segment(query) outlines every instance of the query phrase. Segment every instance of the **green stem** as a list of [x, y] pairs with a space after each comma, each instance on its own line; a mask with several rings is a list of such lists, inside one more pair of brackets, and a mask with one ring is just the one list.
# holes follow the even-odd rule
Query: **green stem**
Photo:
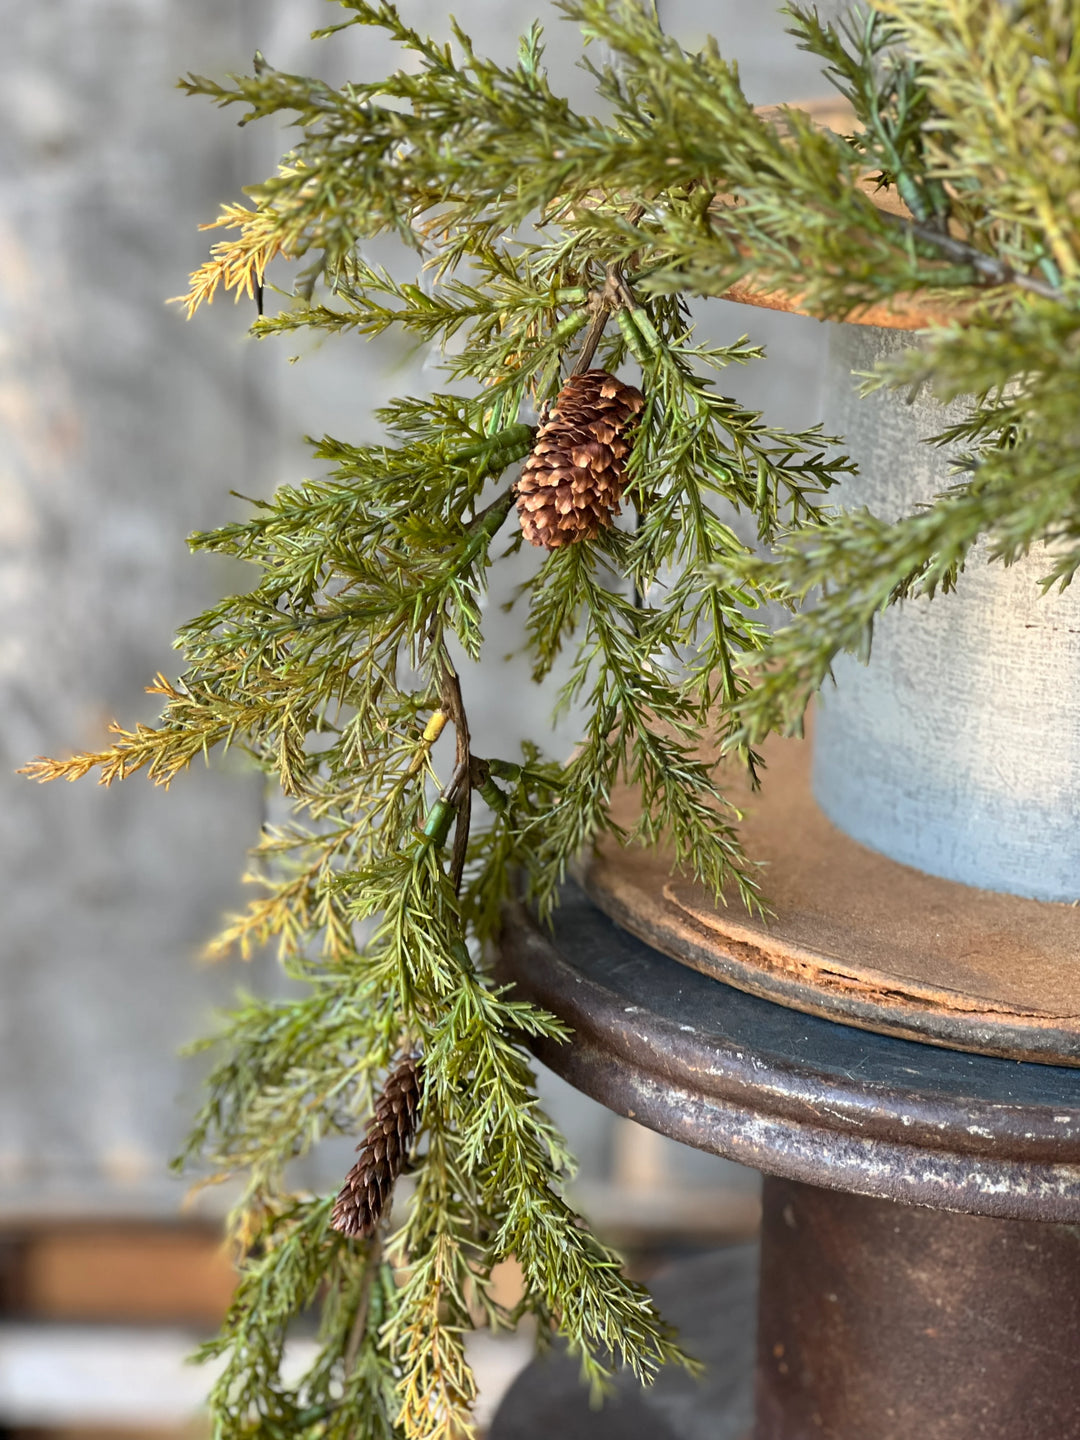
[[989, 283], [997, 285], [1014, 285], [1046, 299], [1062, 302], [1066, 299], [1060, 290], [1043, 279], [1016, 270], [1004, 260], [979, 250], [971, 244], [936, 228], [933, 224], [914, 221], [886, 212], [881, 212], [885, 222], [909, 231], [920, 241], [934, 247], [949, 258], [968, 265]]
[[[516, 498], [515, 488], [512, 484], [488, 506], [477, 514], [469, 526], [470, 540], [462, 552], [457, 569], [462, 570], [486, 547], [505, 521]], [[529, 431], [529, 445], [514, 458], [523, 458], [532, 446], [533, 431], [528, 427], [520, 427]]]

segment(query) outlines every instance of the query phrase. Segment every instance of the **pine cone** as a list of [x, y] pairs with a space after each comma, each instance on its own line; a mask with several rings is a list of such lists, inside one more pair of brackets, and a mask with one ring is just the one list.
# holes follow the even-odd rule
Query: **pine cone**
[[633, 442], [633, 427], [645, 401], [640, 391], [602, 370], [596, 369], [569, 378], [560, 392], [550, 418], [542, 425], [517, 485], [517, 506], [524, 535], [531, 544], [552, 549], [592, 538], [619, 513], [619, 503], [626, 481], [625, 463]]
[[374, 1232], [392, 1192], [393, 1186], [407, 1157], [414, 1131], [421, 1092], [421, 1079], [417, 1060], [410, 1055], [389, 1074], [378, 1098], [362, 1144], [358, 1146], [359, 1158], [349, 1173], [334, 1205], [330, 1222], [332, 1228], [351, 1238], [365, 1239]]

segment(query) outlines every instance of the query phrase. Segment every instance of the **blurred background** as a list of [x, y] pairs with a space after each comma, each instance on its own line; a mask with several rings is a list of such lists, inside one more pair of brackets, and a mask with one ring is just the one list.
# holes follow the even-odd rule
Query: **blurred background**
[[[0, 1125], [0, 1436], [139, 1437], [197, 1434], [206, 1375], [181, 1363], [197, 1337], [215, 1328], [232, 1282], [218, 1239], [219, 1196], [185, 1207], [185, 1184], [167, 1172], [198, 1098], [199, 1069], [177, 1051], [208, 1030], [239, 984], [258, 991], [274, 985], [273, 960], [209, 968], [197, 958], [223, 912], [240, 906], [244, 855], [275, 799], [239, 759], [193, 770], [166, 795], [138, 777], [107, 791], [93, 785], [37, 787], [12, 772], [34, 756], [99, 746], [108, 719], [152, 721], [157, 709], [142, 687], [178, 664], [169, 647], [176, 626], [247, 577], [215, 558], [189, 556], [183, 537], [241, 512], [230, 490], [256, 497], [312, 472], [303, 434], [373, 439], [372, 409], [395, 394], [439, 383], [435, 353], [347, 336], [295, 355], [296, 341], [255, 343], [245, 336], [251, 307], [221, 300], [190, 323], [164, 300], [182, 291], [211, 239], [195, 229], [245, 184], [269, 173], [288, 135], [184, 98], [173, 83], [187, 69], [218, 76], [248, 68], [256, 47], [278, 68], [366, 80], [401, 62], [371, 31], [313, 44], [308, 32], [338, 15], [319, 0], [0, 0]], [[748, 1238], [757, 1223], [757, 1175], [651, 1134], [541, 1075], [542, 1091], [581, 1161], [576, 1200], [642, 1275], [678, 1252]], [[715, 33], [756, 103], [819, 98], [830, 92], [773, 7], [739, 0], [659, 0], [663, 25], [690, 48]], [[814, 321], [713, 302], [700, 315], [705, 334], [728, 341], [745, 332], [768, 346], [768, 360], [725, 380], [735, 394], [791, 427], [818, 419], [825, 329]], [[534, 556], [505, 567], [489, 609], [490, 661], [464, 678], [478, 743], [508, 754], [522, 734], [563, 755], [575, 741], [573, 720], [546, 730], [523, 668], [497, 658], [515, 648], [517, 620], [498, 607]], [[505, 60], [535, 13], [547, 23], [553, 81], [582, 106], [593, 109], [576, 33], [541, 0], [527, 7], [457, 0], [453, 11], [481, 48]], [[529, 1353], [523, 1340], [476, 1352], [487, 1407]], [[336, 1190], [352, 1150], [343, 1144], [314, 1155], [303, 1183]], [[445, 0], [401, 0], [409, 22], [443, 36], [448, 28]]]

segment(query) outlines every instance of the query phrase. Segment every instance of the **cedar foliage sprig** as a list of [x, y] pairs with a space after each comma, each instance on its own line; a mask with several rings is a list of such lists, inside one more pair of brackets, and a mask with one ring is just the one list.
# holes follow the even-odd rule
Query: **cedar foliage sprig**
[[[878, 282], [878, 300], [891, 293], [905, 263], [959, 266], [951, 296], [962, 304], [963, 318], [928, 331], [921, 345], [880, 364], [863, 388], [930, 386], [943, 402], [971, 396], [969, 415], [928, 441], [949, 449], [957, 480], [929, 506], [892, 524], [865, 511], [842, 512], [794, 529], [767, 561], [744, 555], [711, 571], [724, 590], [741, 577], [789, 604], [821, 596], [768, 642], [769, 669], [736, 706], [735, 736], [742, 745], [755, 743], [771, 730], [799, 731], [806, 707], [841, 651], [868, 655], [875, 616], [890, 604], [953, 589], [978, 540], [991, 561], [1008, 564], [1037, 547], [1044, 547], [1045, 588], [1068, 586], [1080, 565], [1080, 421], [1075, 403], [1080, 325], [1080, 195], [1075, 184], [1080, 120], [1080, 17], [1070, 0], [1027, 0], [1018, 6], [995, 0], [876, 0], [859, 21], [826, 27], [804, 6], [789, 7], [800, 43], [821, 56], [865, 128], [845, 141], [867, 171], [906, 200], [912, 218], [888, 218], [892, 258]], [[823, 313], [830, 313], [829, 253], [815, 246], [805, 265], [806, 292]], [[832, 225], [854, 222], [852, 208], [829, 199]]]
[[[550, 909], [570, 860], [603, 833], [650, 844], [664, 829], [684, 866], [711, 888], [759, 905], [756, 877], [699, 743], [704, 732], [756, 765], [755, 744], [772, 727], [792, 728], [838, 650], [861, 646], [880, 607], [921, 589], [948, 588], [981, 532], [1006, 561], [1040, 538], [1056, 542], [1050, 580], [1068, 582], [1080, 553], [1075, 422], [1077, 259], [1075, 148], [1079, 53], [1066, 0], [882, 0], [841, 28], [793, 5], [793, 29], [850, 98], [858, 121], [848, 136], [827, 135], [798, 113], [757, 114], [714, 44], [689, 55], [639, 7], [616, 0], [564, 0], [561, 9], [619, 57], [593, 73], [610, 120], [578, 114], [548, 86], [536, 26], [509, 67], [479, 57], [461, 30], [444, 46], [408, 27], [391, 4], [343, 0], [348, 25], [377, 26], [411, 53], [410, 67], [377, 82], [334, 87], [266, 64], [226, 84], [190, 76], [186, 89], [257, 117], [288, 115], [298, 138], [276, 173], [212, 222], [223, 232], [185, 296], [190, 314], [222, 288], [250, 296], [281, 256], [299, 263], [292, 295], [252, 327], [260, 338], [309, 329], [373, 340], [395, 328], [444, 350], [448, 392], [400, 399], [378, 414], [381, 442], [314, 441], [325, 475], [279, 491], [242, 520], [192, 538], [193, 547], [251, 563], [255, 585], [213, 606], [180, 632], [186, 671], [153, 687], [166, 701], [159, 726], [118, 731], [103, 751], [36, 765], [41, 779], [99, 771], [105, 784], [139, 769], [166, 786], [198, 756], [234, 744], [281, 783], [293, 815], [261, 837], [251, 878], [262, 892], [210, 947], [217, 956], [274, 943], [300, 996], [245, 1000], [227, 1021], [186, 1159], [241, 1182], [230, 1224], [242, 1263], [239, 1289], [220, 1336], [203, 1349], [224, 1362], [211, 1394], [216, 1434], [419, 1440], [465, 1434], [474, 1391], [462, 1337], [472, 1325], [509, 1325], [527, 1313], [565, 1337], [594, 1387], [624, 1363], [646, 1378], [679, 1354], [672, 1335], [563, 1197], [571, 1157], [537, 1103], [522, 1041], [566, 1038], [561, 1024], [500, 990], [480, 961], [516, 872], [541, 910]], [[822, 508], [847, 463], [818, 430], [784, 431], [723, 395], [717, 375], [760, 354], [743, 340], [712, 347], [695, 339], [685, 297], [719, 295], [743, 278], [799, 292], [814, 312], [834, 318], [915, 290], [942, 291], [966, 307], [967, 328], [944, 328], [879, 378], [978, 396], [970, 418], [941, 439], [965, 451], [957, 485], [931, 508], [896, 524]], [[481, 600], [514, 502], [513, 469], [533, 445], [532, 415], [557, 395], [583, 331], [611, 313], [596, 362], [613, 373], [634, 363], [645, 399], [625, 492], [638, 524], [551, 553], [527, 585], [528, 643], [538, 681], [570, 653], [561, 701], [585, 706], [582, 742], [564, 765], [527, 746], [514, 758], [475, 755], [454, 655], [483, 656]], [[329, 1227], [333, 1200], [291, 1193], [287, 1166], [327, 1135], [356, 1133], [397, 1054], [423, 1055], [424, 1094], [410, 1204], [397, 1207], [398, 1230], [351, 1243]], [[299, 1379], [282, 1377], [284, 1346], [299, 1315], [320, 1313], [318, 1356]], [[406, 282], [364, 258], [363, 243], [385, 231], [415, 249], [421, 273]], [[512, 1315], [493, 1296], [492, 1268], [513, 1255], [524, 1273], [525, 1297]], [[624, 834], [607, 813], [620, 779], [641, 787], [640, 819]], [[763, 619], [767, 602], [793, 607], [818, 587], [824, 602], [773, 635]], [[899, 192], [910, 214], [883, 213], [867, 193], [867, 176]], [[436, 774], [432, 746], [445, 726], [456, 735], [452, 771]], [[742, 514], [767, 554], [750, 549]]]

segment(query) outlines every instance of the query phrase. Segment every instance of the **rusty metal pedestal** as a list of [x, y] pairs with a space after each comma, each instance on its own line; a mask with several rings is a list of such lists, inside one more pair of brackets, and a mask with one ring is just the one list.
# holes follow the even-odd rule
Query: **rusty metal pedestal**
[[672, 1440], [742, 1440], [748, 1421], [751, 1383], [755, 1393], [753, 1440], [1080, 1440], [1080, 1071], [978, 1056], [865, 1032], [775, 1005], [688, 970], [622, 931], [571, 888], [550, 935], [520, 911], [507, 926], [502, 967], [520, 991], [573, 1025], [572, 1043], [539, 1048], [542, 1061], [607, 1106], [668, 1135], [766, 1171], [755, 1379], [746, 1343], [753, 1306], [735, 1259], [691, 1268], [667, 1281], [665, 1305], [720, 1376], [723, 1386], [700, 1392], [672, 1379], [656, 1397], [623, 1389], [622, 1412], [590, 1417], [585, 1397], [552, 1381], [557, 1372], [531, 1368], [510, 1392], [492, 1427], [491, 1440], [526, 1440], [559, 1431], [560, 1437], [652, 1434]]

